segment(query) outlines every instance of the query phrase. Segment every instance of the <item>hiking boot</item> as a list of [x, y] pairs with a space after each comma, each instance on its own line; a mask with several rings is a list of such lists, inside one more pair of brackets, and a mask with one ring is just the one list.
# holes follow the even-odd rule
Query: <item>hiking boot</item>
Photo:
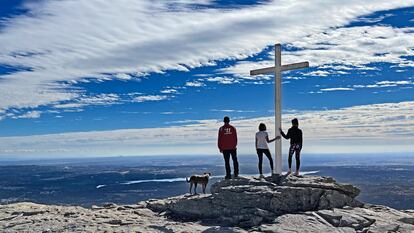
[[225, 176], [224, 179], [229, 180], [227, 179], [231, 179], [231, 176]]

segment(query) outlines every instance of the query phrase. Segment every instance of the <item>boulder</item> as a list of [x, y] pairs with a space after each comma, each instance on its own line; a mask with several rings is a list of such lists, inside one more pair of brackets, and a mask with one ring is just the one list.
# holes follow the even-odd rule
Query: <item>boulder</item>
[[[361, 190], [350, 184], [345, 184], [337, 183], [332, 177], [316, 176], [282, 176], [278, 183], [280, 185], [294, 187], [307, 187], [318, 188], [328, 190], [334, 190], [351, 197], [354, 198], [358, 196]], [[269, 176], [268, 180], [272, 180], [274, 178]]]
[[359, 193], [359, 189], [350, 185], [342, 185], [337, 183], [331, 178], [315, 176], [301, 177], [296, 177], [290, 176], [277, 178], [271, 177], [259, 180], [251, 177], [240, 177], [236, 179], [222, 180], [212, 185], [211, 190], [211, 194], [190, 196], [186, 195], [162, 200], [151, 200], [147, 202], [147, 207], [155, 211], [164, 212], [168, 212], [171, 217], [182, 219], [215, 221], [227, 226], [239, 226], [247, 228], [259, 225], [264, 222], [271, 222], [275, 217], [283, 214], [325, 209], [340, 208], [347, 206], [361, 206], [362, 204], [354, 199]]

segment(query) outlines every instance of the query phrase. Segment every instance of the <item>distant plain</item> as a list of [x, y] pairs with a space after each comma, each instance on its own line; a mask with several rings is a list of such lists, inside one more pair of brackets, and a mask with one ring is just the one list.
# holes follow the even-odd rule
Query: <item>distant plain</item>
[[[25, 159], [0, 159], [0, 200], [1, 204], [25, 201], [48, 204], [77, 205], [88, 207], [109, 202], [120, 204], [130, 204], [153, 198], [162, 198], [188, 193], [188, 185], [184, 178], [194, 174], [200, 174], [207, 171], [213, 173], [213, 177], [210, 181], [209, 186], [224, 176], [223, 157], [219, 155], [181, 156], [114, 157], [106, 158], [84, 158], [29, 160]], [[316, 175], [331, 176], [340, 182], [350, 183], [362, 189], [359, 200], [369, 203], [385, 205], [399, 209], [414, 209], [414, 155], [400, 154], [368, 154], [308, 155], [302, 155], [303, 171]], [[257, 175], [257, 155], [239, 155], [241, 175]], [[270, 173], [268, 161], [264, 160], [265, 172]], [[284, 170], [286, 170], [286, 158], [284, 158]]]

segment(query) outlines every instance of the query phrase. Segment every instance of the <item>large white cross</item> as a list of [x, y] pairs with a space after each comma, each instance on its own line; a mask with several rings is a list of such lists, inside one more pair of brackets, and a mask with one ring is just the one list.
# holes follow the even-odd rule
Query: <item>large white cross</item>
[[[303, 62], [284, 65], [281, 65], [281, 45], [276, 43], [275, 48], [275, 67], [270, 67], [253, 70], [250, 71], [250, 75], [255, 75], [266, 74], [274, 72], [275, 78], [275, 135], [280, 136], [279, 128], [281, 128], [281, 93], [282, 89], [281, 82], [282, 77], [281, 76], [281, 72], [284, 71], [294, 70], [309, 67], [309, 62]], [[282, 145], [281, 140], [275, 140], [275, 167], [274, 174], [282, 175]]]

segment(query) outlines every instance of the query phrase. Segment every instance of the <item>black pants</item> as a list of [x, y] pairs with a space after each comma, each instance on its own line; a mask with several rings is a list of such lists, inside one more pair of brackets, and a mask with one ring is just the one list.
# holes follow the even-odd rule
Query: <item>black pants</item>
[[226, 177], [231, 177], [230, 159], [230, 154], [231, 156], [233, 161], [234, 175], [237, 176], [238, 176], [239, 172], [239, 167], [237, 157], [237, 150], [235, 149], [231, 150], [223, 150], [223, 156], [225, 161]]
[[258, 166], [260, 174], [263, 174], [262, 169], [263, 154], [265, 154], [268, 159], [270, 164], [271, 170], [273, 170], [273, 162], [270, 151], [268, 150], [270, 149], [257, 149], [257, 153], [259, 160]]
[[300, 154], [302, 147], [302, 145], [300, 144], [291, 144], [289, 150], [289, 154], [288, 161], [289, 169], [291, 169], [292, 161], [292, 157], [295, 152], [296, 164], [296, 170], [298, 171], [300, 167]]

